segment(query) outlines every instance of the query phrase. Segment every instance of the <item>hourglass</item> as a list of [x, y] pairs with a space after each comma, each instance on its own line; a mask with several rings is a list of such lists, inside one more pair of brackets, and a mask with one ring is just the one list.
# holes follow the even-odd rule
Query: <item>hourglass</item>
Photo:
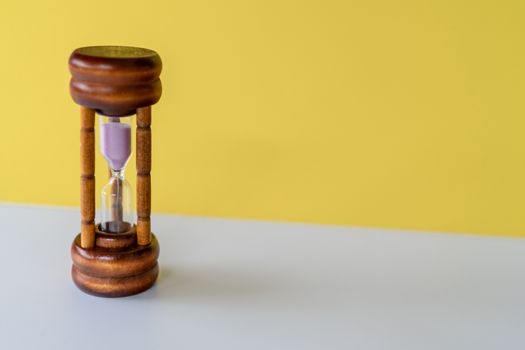
[[[95, 46], [76, 49], [69, 58], [69, 68], [71, 73], [70, 92], [73, 99], [80, 107], [80, 156], [81, 160], [80, 193], [80, 207], [81, 217], [80, 232], [71, 245], [73, 282], [82, 290], [96, 296], [117, 297], [139, 293], [149, 288], [155, 283], [159, 270], [157, 262], [159, 251], [157, 239], [150, 231], [151, 191], [150, 173], [151, 169], [151, 106], [159, 100], [161, 95], [161, 83], [159, 77], [162, 67], [161, 59], [155, 51], [141, 48], [117, 46]], [[100, 193], [100, 223], [95, 223], [95, 114], [99, 114], [99, 127], [100, 149], [109, 167], [109, 180]], [[131, 116], [136, 114], [136, 160], [137, 172], [136, 205], [136, 224], [135, 222], [132, 202], [133, 192], [125, 176], [125, 169], [132, 152], [131, 137], [132, 131]]]

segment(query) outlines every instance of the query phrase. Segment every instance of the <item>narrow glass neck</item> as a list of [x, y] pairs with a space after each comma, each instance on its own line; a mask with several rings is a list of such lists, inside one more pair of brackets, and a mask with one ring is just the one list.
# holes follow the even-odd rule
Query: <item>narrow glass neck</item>
[[125, 172], [125, 168], [121, 168], [123, 169], [114, 170], [116, 169], [110, 169], [111, 173], [111, 177], [116, 178], [123, 180], [125, 179], [124, 172]]

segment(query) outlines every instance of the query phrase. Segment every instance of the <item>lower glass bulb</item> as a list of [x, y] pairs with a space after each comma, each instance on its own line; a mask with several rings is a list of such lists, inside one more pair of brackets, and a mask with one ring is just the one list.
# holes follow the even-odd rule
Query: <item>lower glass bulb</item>
[[102, 190], [101, 195], [101, 209], [102, 217], [101, 219], [102, 231], [114, 233], [120, 233], [129, 231], [133, 221], [132, 198], [132, 191], [129, 182], [123, 177], [123, 173], [112, 171], [112, 175], [109, 181]]

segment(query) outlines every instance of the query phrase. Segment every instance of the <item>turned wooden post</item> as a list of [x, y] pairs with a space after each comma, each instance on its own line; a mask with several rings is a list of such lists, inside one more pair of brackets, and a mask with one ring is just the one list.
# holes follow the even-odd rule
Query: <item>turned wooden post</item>
[[80, 111], [80, 167], [80, 189], [81, 233], [81, 248], [93, 248], [95, 241], [95, 174], [95, 133], [94, 129], [95, 117], [95, 111], [89, 108], [81, 106]]
[[137, 186], [137, 239], [139, 245], [146, 245], [150, 243], [151, 239], [151, 226], [150, 222], [151, 206], [151, 179], [150, 175], [151, 169], [151, 106], [137, 109], [136, 149]]

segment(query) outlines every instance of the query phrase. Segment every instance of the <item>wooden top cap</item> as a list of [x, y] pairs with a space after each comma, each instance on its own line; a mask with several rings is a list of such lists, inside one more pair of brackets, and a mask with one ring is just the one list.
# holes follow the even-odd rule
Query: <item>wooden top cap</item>
[[153, 105], [160, 99], [162, 88], [159, 77], [162, 69], [162, 63], [159, 55], [154, 51], [148, 49], [123, 46], [94, 46], [75, 49], [69, 59], [69, 69], [72, 75], [70, 83], [70, 93], [73, 99], [77, 104], [94, 109], [100, 113], [109, 116], [125, 116], [134, 114], [137, 108]]

